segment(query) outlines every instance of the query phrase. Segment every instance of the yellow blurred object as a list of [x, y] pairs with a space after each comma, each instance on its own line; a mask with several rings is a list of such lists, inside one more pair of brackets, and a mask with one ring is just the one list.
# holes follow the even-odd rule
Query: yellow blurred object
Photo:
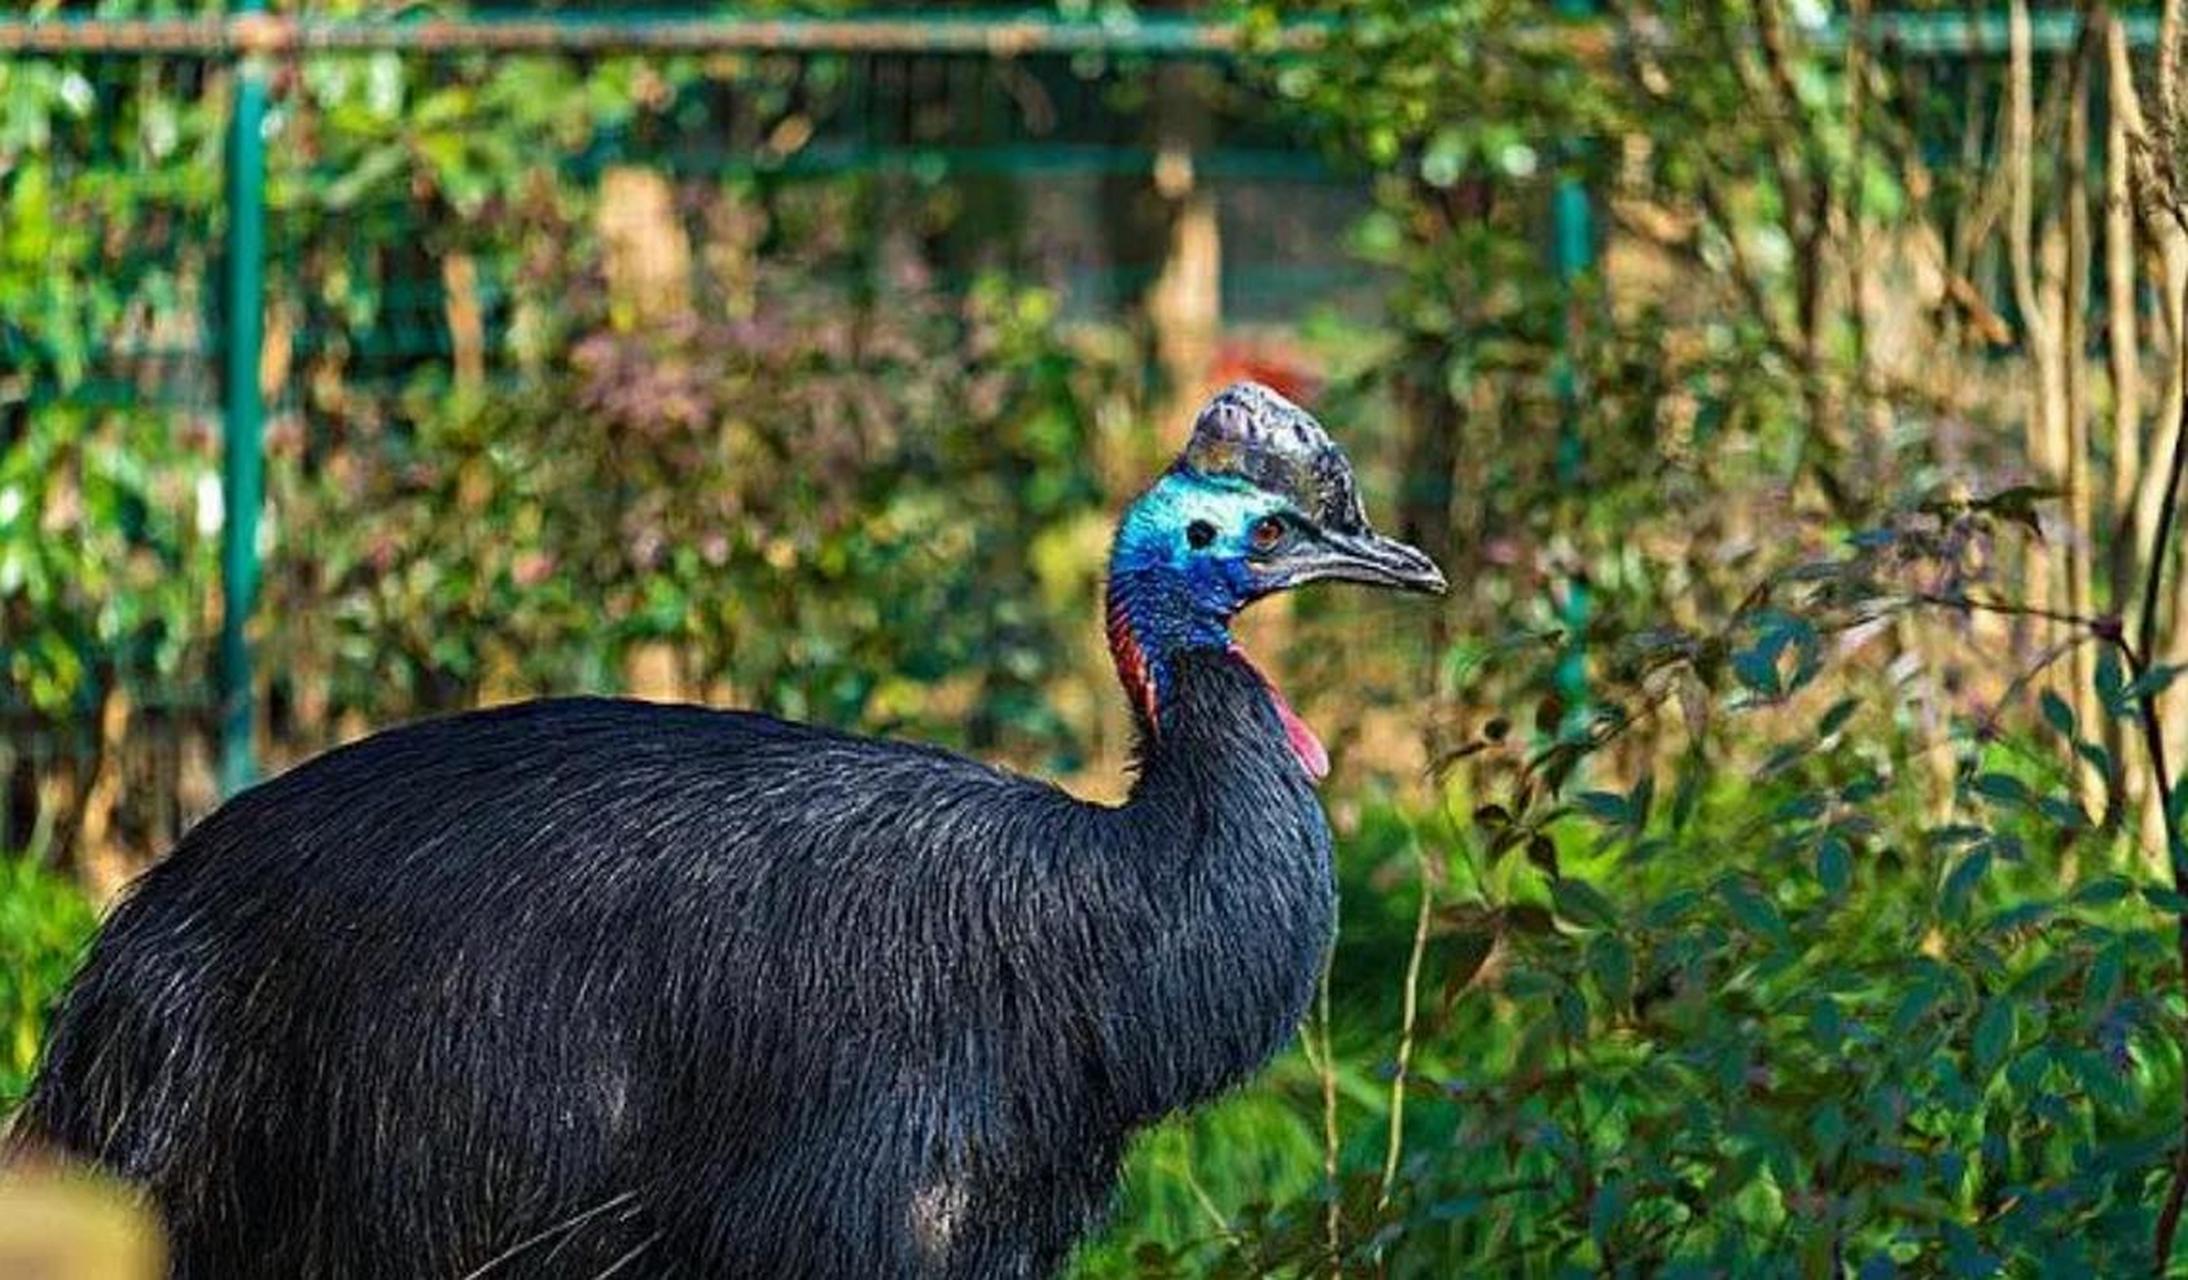
[[129, 1191], [114, 1182], [85, 1172], [48, 1167], [0, 1170], [0, 1280], [156, 1280], [164, 1274], [164, 1250], [154, 1217]]

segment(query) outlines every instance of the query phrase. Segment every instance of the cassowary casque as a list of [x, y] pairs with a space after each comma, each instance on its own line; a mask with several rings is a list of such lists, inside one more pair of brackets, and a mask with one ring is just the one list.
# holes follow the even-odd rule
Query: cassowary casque
[[739, 713], [601, 699], [541, 701], [413, 724], [340, 748], [238, 796], [198, 825], [115, 910], [58, 1015], [17, 1140], [93, 1162], [141, 1187], [165, 1219], [177, 1277], [836, 1276], [1009, 1277], [1051, 1274], [1102, 1215], [1133, 1131], [1241, 1081], [1287, 1042], [1309, 997], [1336, 918], [1329, 832], [1311, 784], [1329, 764], [1318, 740], [1231, 641], [1229, 620], [1253, 599], [1321, 577], [1440, 592], [1444, 581], [1427, 557], [1370, 529], [1345, 456], [1310, 415], [1264, 387], [1241, 383], [1207, 405], [1182, 456], [1122, 517], [1110, 563], [1108, 634], [1141, 737], [1130, 800], [1112, 808], [941, 751]]

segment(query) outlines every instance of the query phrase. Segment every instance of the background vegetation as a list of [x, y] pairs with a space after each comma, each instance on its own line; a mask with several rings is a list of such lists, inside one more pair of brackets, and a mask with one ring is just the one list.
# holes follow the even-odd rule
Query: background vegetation
[[[386, 722], [531, 693], [618, 688], [735, 703], [941, 741], [1115, 795], [1124, 723], [1093, 622], [1109, 517], [1175, 444], [1206, 385], [1252, 370], [1309, 395], [1367, 469], [1372, 497], [1461, 584], [1442, 613], [1327, 592], [1252, 622], [1250, 636], [1334, 745], [1345, 920], [1324, 1002], [1298, 1047], [1250, 1089], [1144, 1140], [1112, 1231], [1083, 1252], [1083, 1274], [2101, 1274], [2164, 1270], [2184, 1183], [2182, 893], [2166, 763], [2188, 756], [2173, 680], [2188, 650], [2175, 543], [2188, 242], [2179, 213], [2173, 16], [2011, 5], [1891, 10], [1739, 0], [1659, 6], [1345, 0], [1199, 13], [1243, 24], [1244, 53], [1223, 62], [733, 58], [323, 56], [278, 66], [269, 188], [278, 253], [261, 379], [274, 395], [259, 749], [276, 766]], [[113, 887], [212, 803], [207, 682], [217, 618], [217, 421], [207, 408], [226, 72], [202, 60], [0, 60], [0, 702], [5, 704], [0, 1091], [21, 1089], [41, 1017]], [[1321, 160], [1342, 202], [1344, 290], [1298, 287], [1248, 325], [1232, 268], [1253, 192], [1214, 162], [1236, 139]], [[1131, 157], [1072, 189], [1025, 157], [1062, 156], [1083, 124]], [[1077, 270], [1056, 191], [1095, 210], [1100, 276]], [[1593, 228], [1577, 261], [1554, 233], [1577, 194]], [[1978, 37], [1925, 46], [1918, 21], [1961, 18]], [[1299, 20], [1329, 23], [1311, 48], [1279, 38]]]

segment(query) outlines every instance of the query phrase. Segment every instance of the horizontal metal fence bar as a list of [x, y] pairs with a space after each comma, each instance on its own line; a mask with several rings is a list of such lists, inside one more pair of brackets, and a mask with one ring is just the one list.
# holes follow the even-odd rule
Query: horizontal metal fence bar
[[[1919, 13], [1877, 14], [1869, 19], [1872, 46], [1894, 47], [1904, 54], [1930, 56], [2004, 56], [2010, 39], [2009, 16], [2003, 12], [1985, 13]], [[2036, 52], [2060, 53], [2071, 50], [2080, 37], [2083, 16], [2078, 12], [2054, 10], [2031, 14], [2031, 47]], [[2146, 48], [2156, 44], [2160, 21], [2155, 13], [2115, 13], [2112, 18], [2123, 26], [2129, 45]], [[1843, 46], [1849, 36], [1844, 26], [1835, 24], [1824, 32], [1823, 42]]]
[[[390, 21], [304, 18], [257, 14], [197, 19], [124, 19], [75, 16], [0, 20], [0, 54], [236, 55], [366, 51], [548, 53], [662, 52], [911, 53], [1007, 56], [1090, 53], [1182, 57], [1235, 55], [1248, 43], [1238, 26], [1156, 15], [1112, 23], [1066, 20], [1043, 15], [803, 18], [572, 13], [535, 16], [488, 16]], [[1879, 13], [1868, 19], [1868, 43], [1917, 56], [2000, 56], [2010, 35], [2005, 14]], [[1542, 48], [1562, 45], [1584, 56], [1602, 56], [1626, 38], [1617, 28], [1599, 22], [1532, 27], [1515, 35], [1514, 44]], [[2076, 43], [2083, 19], [2077, 12], [2047, 11], [2032, 16], [2032, 44], [2038, 52], [2062, 52]], [[1339, 28], [1328, 22], [1297, 22], [1256, 37], [1255, 48], [1297, 52], [1325, 45]], [[2158, 31], [2157, 15], [2141, 11], [2118, 15], [2132, 45], [2154, 45]], [[1833, 22], [1801, 31], [1802, 39], [1825, 52], [1842, 49], [1851, 37], [1845, 23]], [[1638, 38], [1656, 44], [1661, 32], [1644, 24]]]
[[[392, 50], [414, 52], [622, 52], [957, 53], [998, 57], [1042, 53], [1205, 55], [1233, 53], [1244, 40], [1236, 25], [1149, 17], [1125, 22], [1081, 22], [1040, 17], [775, 18], [558, 15], [394, 21], [318, 19], [257, 15], [199, 19], [0, 19], [0, 53], [222, 54]], [[1324, 27], [1308, 24], [1280, 29], [1269, 38], [1277, 48], [1311, 47], [1324, 39]]]

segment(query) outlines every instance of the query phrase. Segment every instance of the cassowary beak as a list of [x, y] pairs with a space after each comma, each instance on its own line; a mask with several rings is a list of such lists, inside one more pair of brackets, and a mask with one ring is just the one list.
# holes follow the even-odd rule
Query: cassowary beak
[[1447, 591], [1446, 577], [1426, 554], [1410, 545], [1365, 529], [1355, 534], [1325, 529], [1296, 540], [1293, 546], [1276, 556], [1267, 571], [1275, 586], [1286, 588], [1314, 580], [1331, 579], [1437, 595]]

